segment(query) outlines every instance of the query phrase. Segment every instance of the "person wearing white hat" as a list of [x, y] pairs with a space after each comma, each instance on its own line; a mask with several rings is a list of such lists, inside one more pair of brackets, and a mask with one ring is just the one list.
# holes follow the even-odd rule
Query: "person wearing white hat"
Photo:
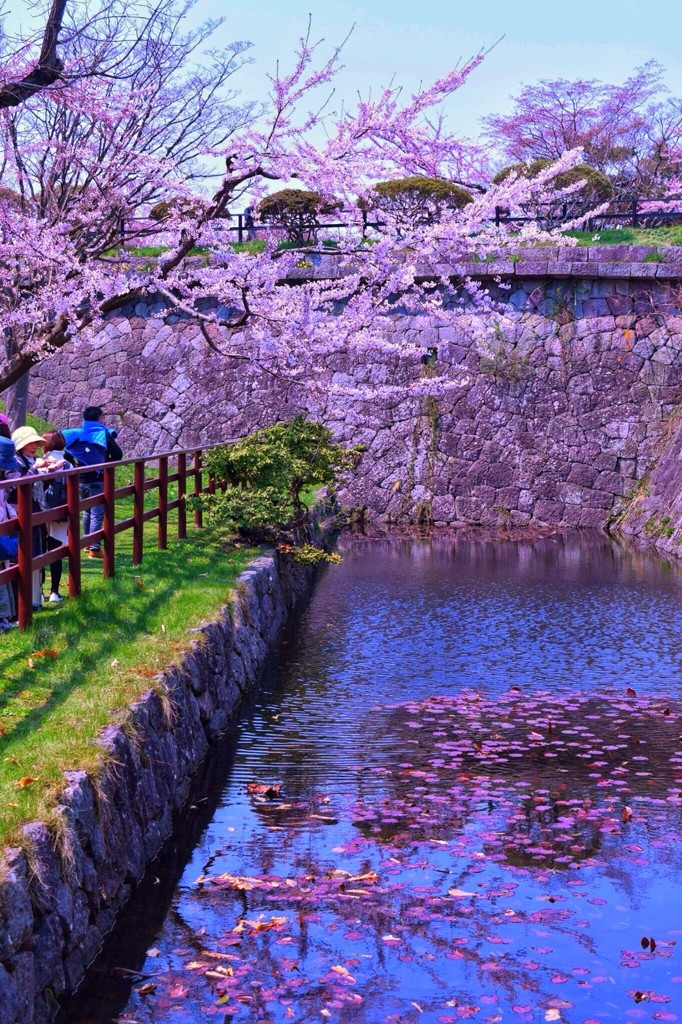
[[[12, 438], [16, 451], [15, 457], [19, 467], [17, 471], [11, 471], [6, 474], [7, 478], [15, 478], [38, 475], [38, 471], [35, 467], [35, 459], [36, 453], [45, 440], [32, 426], [23, 426], [13, 431]], [[32, 601], [34, 610], [40, 610], [43, 602], [42, 587], [43, 570], [37, 570], [33, 575], [33, 592]], [[33, 528], [33, 556], [35, 557], [43, 553], [45, 549], [45, 528], [38, 526]], [[43, 486], [42, 482], [35, 482], [33, 489], [33, 511], [37, 512], [41, 511], [43, 495]]]
[[16, 429], [12, 434], [12, 437], [18, 457], [24, 456], [28, 459], [34, 459], [37, 449], [44, 443], [45, 439], [32, 426], [24, 426]]

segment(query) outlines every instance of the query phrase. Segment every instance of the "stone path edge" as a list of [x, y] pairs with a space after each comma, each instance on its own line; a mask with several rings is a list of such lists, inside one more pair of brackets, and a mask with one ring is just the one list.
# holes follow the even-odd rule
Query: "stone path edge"
[[242, 695], [255, 683], [289, 616], [310, 594], [317, 574], [315, 567], [299, 566], [272, 553], [255, 558], [238, 577], [231, 602], [222, 607], [216, 620], [201, 627], [181, 661], [159, 676], [159, 684], [131, 705], [126, 721], [106, 727], [98, 739], [107, 755], [100, 775], [95, 780], [83, 771], [69, 771], [50, 826], [35, 821], [23, 827], [23, 846], [5, 849], [0, 856], [0, 1024], [47, 1024], [57, 1011], [59, 996], [75, 990], [115, 922], [116, 916], [171, 831], [176, 812], [181, 809], [212, 742], [224, 731]]

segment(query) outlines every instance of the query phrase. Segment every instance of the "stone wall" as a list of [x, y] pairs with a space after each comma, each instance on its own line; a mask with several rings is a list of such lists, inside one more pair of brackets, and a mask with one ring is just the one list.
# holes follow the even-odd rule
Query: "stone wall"
[[126, 723], [106, 728], [100, 739], [106, 758], [98, 779], [79, 771], [69, 772], [50, 825], [33, 823], [24, 827], [22, 848], [5, 850], [0, 862], [0, 1024], [44, 1024], [52, 1018], [59, 995], [74, 990], [113, 924], [115, 915], [171, 830], [174, 814], [184, 803], [192, 780], [214, 738], [224, 729], [242, 693], [253, 683], [292, 608], [308, 593], [315, 572], [264, 556], [249, 565], [239, 578], [233, 603], [223, 609], [217, 621], [202, 628], [182, 662], [159, 678], [159, 687], [149, 691], [132, 708]]
[[[240, 435], [302, 410], [330, 425], [339, 440], [366, 446], [362, 460], [341, 493], [344, 504], [367, 506], [373, 515], [399, 522], [433, 518], [434, 522], [603, 527], [622, 507], [639, 482], [654, 467], [682, 397], [680, 284], [682, 271], [676, 249], [652, 252], [641, 247], [616, 246], [564, 250], [538, 249], [529, 260], [469, 267], [494, 298], [507, 298], [524, 324], [523, 340], [436, 326], [422, 317], [395, 317], [392, 340], [414, 342], [420, 350], [437, 349], [437, 367], [452, 386], [438, 398], [383, 397], [334, 399], [314, 380], [287, 384], [248, 365], [230, 363], [208, 349], [196, 325], [165, 313], [162, 304], [140, 304], [106, 323], [96, 340], [62, 351], [34, 371], [32, 409], [58, 425], [75, 425], [85, 404], [104, 404], [112, 423], [120, 417], [122, 446], [130, 453], [212, 442]], [[358, 389], [415, 383], [428, 371], [417, 355], [402, 358], [390, 353], [359, 361], [356, 353], [342, 352], [329, 359], [322, 375], [335, 386]], [[446, 301], [456, 303], [462, 296], [453, 288]]]
[[649, 472], [645, 474], [625, 503], [623, 509], [613, 522], [613, 529], [639, 545], [658, 549], [665, 554], [678, 558], [682, 557], [682, 420], [678, 415], [670, 420], [668, 431], [664, 437], [660, 458]]

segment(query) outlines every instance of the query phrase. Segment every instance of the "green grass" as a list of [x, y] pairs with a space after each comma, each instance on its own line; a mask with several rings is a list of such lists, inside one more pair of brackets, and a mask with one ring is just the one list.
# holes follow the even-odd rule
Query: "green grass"
[[[168, 550], [162, 553], [155, 548], [156, 521], [146, 524], [144, 562], [136, 568], [131, 565], [132, 531], [117, 535], [116, 579], [103, 579], [101, 561], [83, 561], [83, 595], [35, 614], [33, 627], [25, 633], [13, 632], [0, 637], [0, 844], [12, 843], [21, 824], [34, 819], [48, 820], [65, 770], [81, 768], [96, 773], [102, 754], [94, 741], [102, 726], [125, 716], [126, 707], [152, 685], [154, 676], [179, 658], [195, 636], [187, 630], [215, 617], [220, 606], [226, 602], [238, 574], [255, 554], [253, 549], [234, 547], [224, 533], [213, 529], [196, 530], [190, 524], [186, 541], [169, 540]], [[131, 514], [130, 499], [120, 503], [117, 519]], [[22, 786], [17, 783], [27, 778], [36, 780]], [[147, 503], [156, 504], [151, 491]]]
[[594, 232], [574, 230], [565, 233], [567, 237], [576, 238], [580, 246], [621, 244], [649, 245], [653, 246], [664, 245], [682, 245], [682, 225], [671, 225], [666, 227], [646, 228], [635, 228], [631, 227], [611, 228]]
[[[40, 434], [47, 430], [51, 430], [54, 429], [52, 425], [46, 421], [29, 413], [27, 416], [27, 424], [31, 426]], [[5, 412], [6, 408], [6, 404], [4, 400], [0, 400], [0, 412]]]
[[[140, 257], [153, 258], [161, 256], [170, 251], [168, 246], [157, 245], [127, 246], [125, 252], [132, 257]], [[246, 253], [254, 255], [262, 253], [266, 247], [266, 242], [263, 238], [249, 241], [230, 243], [232, 249], [238, 253]], [[301, 248], [296, 242], [280, 241], [275, 247], [275, 251]], [[192, 249], [190, 255], [210, 255], [210, 250], [204, 246], [199, 246]], [[334, 249], [338, 247], [338, 242], [333, 240], [326, 240], [321, 243], [324, 248]], [[116, 250], [112, 250], [104, 255], [111, 256], [116, 254]]]

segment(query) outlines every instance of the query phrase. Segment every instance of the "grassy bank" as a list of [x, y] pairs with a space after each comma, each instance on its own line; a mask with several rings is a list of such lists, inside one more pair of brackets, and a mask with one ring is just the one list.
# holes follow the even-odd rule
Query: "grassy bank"
[[[216, 530], [190, 530], [187, 541], [169, 541], [168, 551], [160, 552], [154, 547], [156, 526], [153, 522], [146, 526], [144, 563], [136, 568], [131, 565], [132, 532], [121, 533], [117, 539], [116, 579], [103, 579], [101, 561], [83, 561], [83, 594], [79, 599], [49, 606], [35, 616], [33, 629], [21, 634], [17, 631], [0, 636], [0, 845], [13, 841], [18, 827], [29, 820], [48, 818], [65, 770], [80, 768], [96, 771], [100, 754], [95, 739], [99, 731], [148, 688], [153, 677], [179, 657], [194, 637], [188, 630], [213, 617], [229, 596], [236, 577], [254, 555], [253, 549], [229, 547], [227, 535]], [[122, 503], [118, 518], [131, 513]], [[67, 592], [65, 571], [62, 592]]]
[[673, 245], [682, 246], [682, 225], [671, 225], [664, 227], [642, 228], [624, 227], [605, 229], [601, 231], [572, 231], [566, 232], [566, 236], [575, 238], [580, 246], [603, 245], [617, 244], [657, 246], [662, 245]]

